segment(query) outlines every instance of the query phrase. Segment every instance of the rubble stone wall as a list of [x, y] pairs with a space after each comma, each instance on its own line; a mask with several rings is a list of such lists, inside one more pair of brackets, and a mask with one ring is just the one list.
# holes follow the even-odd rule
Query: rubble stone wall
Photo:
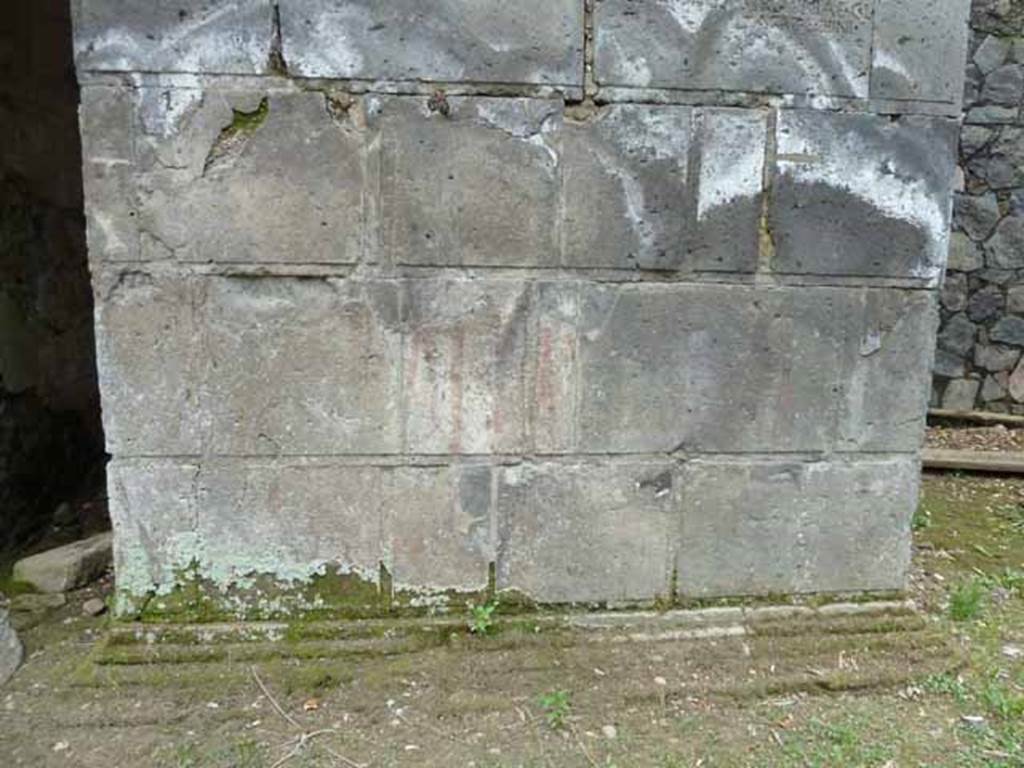
[[952, 410], [981, 410], [1024, 414], [1024, 269], [1024, 4], [997, 0], [974, 0], [971, 16], [971, 33], [964, 101], [965, 117], [960, 139], [960, 162], [948, 269], [941, 293], [942, 321], [934, 370], [935, 382], [931, 405]]
[[531, 602], [624, 604], [728, 595], [889, 590], [904, 585], [937, 318], [936, 291], [945, 267], [966, 40], [967, 1], [893, 0], [522, 0], [339, 0], [146, 3], [80, 0], [75, 4], [89, 235], [119, 585], [124, 612], [140, 602], [171, 611], [186, 579], [261, 615], [301, 607], [437, 607], [496, 590]]

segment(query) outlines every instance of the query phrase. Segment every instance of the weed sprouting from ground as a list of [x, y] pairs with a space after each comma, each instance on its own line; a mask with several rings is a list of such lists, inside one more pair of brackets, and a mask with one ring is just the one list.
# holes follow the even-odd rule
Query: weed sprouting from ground
[[981, 613], [987, 593], [985, 586], [980, 579], [973, 579], [955, 586], [950, 596], [949, 614], [954, 621], [963, 622], [975, 619]]
[[554, 729], [559, 729], [564, 727], [571, 708], [570, 695], [568, 691], [559, 689], [547, 692], [540, 696], [539, 702], [549, 726]]
[[470, 632], [477, 635], [485, 635], [489, 634], [494, 630], [495, 624], [493, 616], [498, 606], [498, 600], [492, 600], [480, 605], [473, 604], [469, 605], [471, 617], [469, 624]]

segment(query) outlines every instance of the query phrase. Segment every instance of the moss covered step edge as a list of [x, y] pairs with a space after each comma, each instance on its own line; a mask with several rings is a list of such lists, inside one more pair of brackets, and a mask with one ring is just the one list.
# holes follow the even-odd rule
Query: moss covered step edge
[[[180, 661], [184, 662], [280, 658], [314, 658], [350, 655], [407, 653], [467, 641], [475, 642], [465, 618], [449, 618], [179, 625], [125, 624], [112, 626], [93, 654], [94, 664], [137, 664]], [[487, 642], [500, 648], [504, 639], [516, 644], [531, 636], [543, 635], [546, 642], [660, 642], [748, 636], [784, 636], [804, 634], [869, 634], [919, 631], [928, 624], [911, 600], [858, 603], [833, 603], [816, 607], [800, 606], [725, 607], [687, 610], [496, 617]]]

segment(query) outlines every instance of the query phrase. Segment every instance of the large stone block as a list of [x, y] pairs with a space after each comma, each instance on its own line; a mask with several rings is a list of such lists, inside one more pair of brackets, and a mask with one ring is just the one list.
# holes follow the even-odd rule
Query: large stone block
[[83, 71], [125, 71], [236, 74], [255, 74], [267, 71], [273, 28], [273, 5], [265, 0], [236, 0], [232, 2], [212, 3], [207, 0], [179, 0], [173, 3], [153, 3], [146, 0], [72, 0], [75, 34], [75, 55], [78, 68]]
[[687, 0], [653, 0], [641, 4], [630, 0], [603, 0], [595, 5], [596, 76], [600, 85], [830, 95], [854, 97], [867, 97], [870, 65], [872, 4], [870, 0]]
[[[173, 258], [181, 261], [355, 263], [362, 254], [367, 145], [361, 100], [347, 105], [346, 113], [322, 93], [205, 92], [200, 90], [183, 91], [144, 88], [139, 91], [141, 129], [136, 184], [144, 255], [148, 258]], [[166, 102], [161, 95], [166, 92], [180, 98]]]
[[784, 459], [746, 460], [704, 459], [687, 463], [681, 481], [683, 519], [677, 565], [679, 594], [692, 597], [903, 589], [910, 558], [910, 520], [917, 501], [919, 466], [914, 458], [903, 458], [821, 462], [788, 461]]
[[199, 299], [194, 281], [139, 271], [95, 274], [97, 367], [103, 407], [102, 411], [107, 450], [115, 456], [162, 455], [198, 455], [201, 451], [204, 421], [199, 398], [200, 371], [206, 364], [202, 326], [193, 309]]
[[851, 296], [843, 313], [845, 317], [844, 334], [835, 341], [844, 345], [836, 445], [838, 450], [877, 452], [896, 451], [914, 453], [919, 450], [925, 425], [934, 350], [932, 342], [938, 326], [937, 297], [930, 291], [866, 290], [858, 295]]
[[427, 98], [393, 98], [377, 100], [370, 116], [383, 144], [383, 188], [381, 194], [381, 224], [384, 249], [392, 261], [405, 264], [448, 265], [555, 266], [558, 260], [559, 164], [556, 140], [562, 121], [562, 102], [547, 100], [450, 97], [443, 106], [429, 107]]
[[497, 497], [498, 535], [497, 587], [515, 590], [534, 600], [554, 603], [644, 601], [668, 597], [671, 591], [672, 560], [678, 525], [672, 461], [596, 461], [587, 463], [523, 464], [501, 468]]
[[525, 408], [524, 364], [531, 293], [524, 282], [516, 280], [413, 280], [406, 282], [403, 295], [403, 317], [407, 330], [402, 368], [405, 418], [406, 450], [415, 454], [439, 454], [510, 453], [524, 450]]
[[580, 385], [578, 448], [590, 452], [823, 450], [832, 444], [836, 395], [840, 386], [841, 355], [837, 341], [849, 319], [838, 314], [844, 293], [831, 289], [761, 289], [737, 286], [628, 286], [585, 287], [580, 320]]
[[874, 15], [874, 41], [871, 74], [871, 94], [873, 98], [946, 102], [955, 105], [960, 103], [968, 41], [970, 0], [876, 0]]
[[925, 410], [931, 349], [921, 341], [933, 335], [937, 315], [932, 295], [919, 291], [812, 288], [758, 288], [747, 286], [629, 286], [584, 287], [580, 306], [577, 449], [588, 452], [706, 451], [723, 452], [917, 450]]
[[383, 519], [382, 526], [387, 563], [398, 599], [403, 602], [402, 591], [409, 593], [412, 601], [416, 603], [416, 593], [426, 594], [446, 591], [463, 592], [483, 592], [488, 586], [491, 566], [496, 556], [492, 469], [488, 464], [468, 464], [439, 467], [397, 467], [386, 470], [382, 478]]
[[121, 610], [130, 607], [133, 598], [143, 597], [152, 592], [167, 592], [203, 561], [199, 534], [198, 481], [200, 466], [197, 462], [169, 459], [115, 459], [107, 465], [108, 502], [114, 533], [114, 561], [117, 590], [124, 599], [118, 604]]
[[567, 267], [603, 267], [625, 269], [678, 269], [686, 262], [688, 233], [692, 228], [693, 188], [688, 173], [692, 110], [687, 107], [636, 105], [613, 105], [603, 108], [596, 118], [583, 122], [569, 122], [565, 125], [562, 158], [565, 202], [563, 222], [565, 250], [563, 260]]
[[547, 85], [581, 85], [583, 76], [583, 4], [574, 0], [520, 0], [514, 4], [495, 0], [394, 0], [384, 3], [374, 0], [310, 0], [280, 4], [284, 53], [290, 73], [301, 76], [373, 80], [414, 80], [534, 84]]
[[399, 312], [399, 288], [394, 282], [321, 279], [219, 277], [202, 280], [199, 315], [203, 328], [205, 355], [199, 401], [208, 427], [207, 450], [219, 455], [397, 453], [403, 448], [400, 403], [402, 343]]
[[247, 588], [264, 576], [301, 589], [319, 574], [349, 574], [362, 583], [379, 586], [380, 566], [387, 568], [394, 590], [410, 593], [410, 599], [447, 591], [474, 592], [486, 589], [495, 556], [491, 466], [474, 464], [417, 467], [380, 464], [349, 464], [337, 459], [301, 457], [283, 459], [249, 457], [243, 458], [207, 458], [198, 463], [171, 459], [113, 461], [109, 478], [112, 515], [117, 533], [116, 559], [119, 592], [128, 598], [166, 592], [182, 578], [200, 578], [214, 589]]
[[382, 521], [386, 502], [382, 495], [381, 468], [370, 466], [346, 466], [335, 461], [314, 459], [266, 460], [254, 459], [216, 459], [204, 461], [197, 476], [197, 556], [200, 574], [217, 585], [242, 584], [255, 575], [270, 575], [282, 582], [302, 582], [325, 572], [352, 574], [369, 584], [377, 581], [381, 562], [387, 560], [382, 537]]
[[894, 120], [881, 116], [786, 110], [779, 112], [776, 163], [770, 210], [770, 226], [775, 248], [773, 268], [781, 273], [919, 278], [937, 285], [947, 255], [957, 126], [955, 121], [940, 118], [906, 117]]
[[132, 92], [126, 89], [106, 87], [82, 87], [80, 97], [80, 122], [82, 141], [84, 201], [87, 225], [87, 239], [91, 259], [95, 261], [130, 261], [139, 259], [140, 237], [137, 222], [137, 203], [133, 189], [134, 139], [134, 101]]
[[390, 282], [256, 277], [182, 277], [130, 272], [119, 276], [99, 310], [99, 351], [107, 443], [115, 455], [195, 455], [212, 452], [219, 455], [398, 453], [402, 447], [400, 400], [402, 343], [398, 286]]

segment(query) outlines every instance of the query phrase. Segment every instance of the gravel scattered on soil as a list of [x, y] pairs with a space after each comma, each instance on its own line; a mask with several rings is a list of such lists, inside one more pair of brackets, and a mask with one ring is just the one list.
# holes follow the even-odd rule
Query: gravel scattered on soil
[[925, 444], [926, 448], [999, 452], [1024, 452], [1024, 429], [1010, 429], [1003, 425], [980, 427], [950, 427], [932, 426], [927, 429]]

